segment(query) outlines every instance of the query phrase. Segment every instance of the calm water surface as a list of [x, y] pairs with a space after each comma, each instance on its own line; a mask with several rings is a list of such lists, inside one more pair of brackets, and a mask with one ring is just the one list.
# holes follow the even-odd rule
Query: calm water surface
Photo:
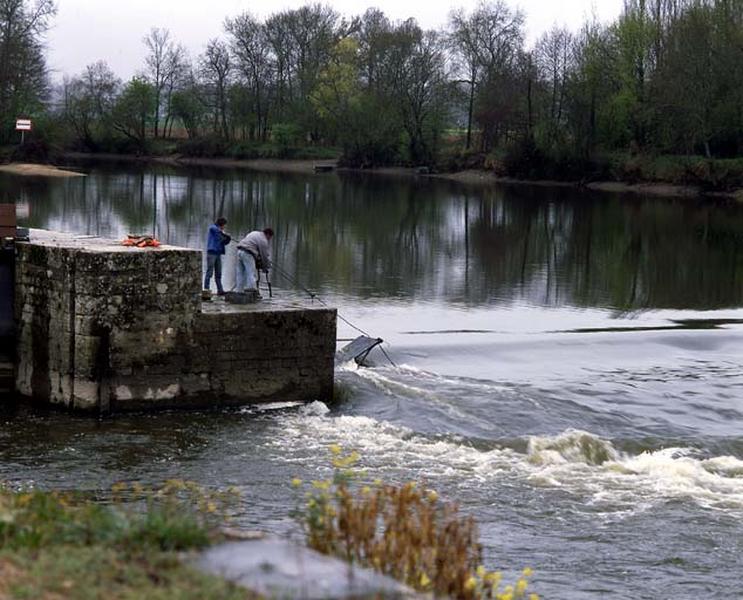
[[[488, 566], [513, 574], [528, 566], [535, 568], [534, 590], [546, 598], [743, 598], [743, 205], [614, 196], [535, 188], [472, 187], [442, 181], [330, 175], [310, 176], [224, 171], [95, 168], [86, 179], [54, 180], [0, 179], [1, 199], [19, 202], [26, 225], [111, 237], [150, 231], [168, 243], [204, 248], [207, 223], [223, 213], [234, 236], [270, 224], [276, 231], [275, 260], [289, 277], [273, 277], [276, 295], [303, 297], [294, 281], [336, 306], [349, 322], [384, 340], [394, 368], [379, 353], [376, 368], [339, 367], [336, 378], [349, 393], [343, 402], [220, 412], [126, 416], [99, 422], [67, 416], [5, 411], [0, 432], [0, 478], [19, 486], [107, 491], [119, 479], [153, 483], [180, 476], [216, 488], [235, 485], [244, 490], [239, 522], [285, 535], [299, 535], [288, 514], [297, 501], [287, 482], [322, 478], [329, 473], [328, 446], [334, 442], [358, 450], [370, 477], [393, 481], [422, 480], [478, 518]], [[234, 247], [227, 256], [226, 286], [233, 285]], [[339, 338], [354, 338], [357, 331], [340, 321]]]

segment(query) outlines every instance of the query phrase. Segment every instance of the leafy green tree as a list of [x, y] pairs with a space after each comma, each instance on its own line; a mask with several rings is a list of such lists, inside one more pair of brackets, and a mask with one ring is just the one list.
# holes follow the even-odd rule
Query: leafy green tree
[[272, 59], [270, 55], [270, 49], [263, 25], [251, 13], [244, 13], [225, 22], [225, 29], [231, 37], [230, 45], [233, 55], [240, 83], [246, 88], [252, 104], [250, 112], [254, 120], [249, 129], [250, 138], [265, 141], [268, 135], [268, 120], [270, 104], [270, 92], [272, 68]]
[[126, 84], [114, 107], [113, 114], [113, 124], [116, 130], [135, 143], [139, 151], [145, 151], [147, 146], [146, 142], [149, 122], [155, 112], [157, 97], [156, 91], [152, 85], [142, 78], [135, 77]]
[[44, 56], [43, 37], [50, 25], [50, 20], [56, 13], [56, 7], [53, 0], [38, 0], [33, 3], [28, 0], [0, 0], [0, 114], [4, 116], [0, 131], [0, 139], [7, 142], [15, 135], [14, 128], [16, 118], [23, 116], [29, 117], [42, 112], [43, 102], [48, 91], [47, 69]]
[[67, 82], [65, 86], [63, 114], [65, 119], [72, 128], [78, 141], [86, 148], [90, 150], [98, 150], [101, 139], [110, 136], [112, 112], [122, 83], [104, 61], [99, 61], [86, 67], [85, 71], [79, 76]]
[[392, 163], [397, 158], [400, 141], [400, 120], [394, 111], [387, 110], [387, 102], [378, 102], [377, 91], [364, 84], [360, 44], [356, 39], [348, 37], [338, 42], [327, 66], [319, 75], [317, 86], [312, 95], [312, 100], [323, 127], [332, 140], [342, 146], [345, 165], [366, 167]]
[[208, 113], [206, 99], [202, 89], [194, 81], [187, 86], [174, 92], [171, 101], [171, 109], [173, 117], [180, 120], [189, 138], [196, 138], [204, 128]]
[[614, 55], [607, 29], [595, 22], [586, 23], [574, 42], [574, 51], [575, 68], [568, 81], [568, 123], [575, 146], [576, 153], [585, 158], [590, 158], [594, 155], [599, 139], [599, 132], [607, 114], [610, 129], [615, 129], [620, 126], [607, 107], [610, 99], [616, 88], [613, 63]]

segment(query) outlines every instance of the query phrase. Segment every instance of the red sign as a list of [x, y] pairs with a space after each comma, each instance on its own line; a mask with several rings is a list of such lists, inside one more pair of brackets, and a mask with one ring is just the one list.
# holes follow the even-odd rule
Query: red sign
[[32, 123], [30, 119], [16, 119], [16, 131], [31, 131], [32, 127]]

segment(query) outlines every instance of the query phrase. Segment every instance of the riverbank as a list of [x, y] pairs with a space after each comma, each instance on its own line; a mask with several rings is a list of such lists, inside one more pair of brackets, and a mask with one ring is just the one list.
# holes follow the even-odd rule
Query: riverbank
[[16, 175], [26, 176], [57, 177], [65, 178], [66, 177], [85, 177], [84, 173], [69, 170], [51, 165], [28, 163], [12, 163], [4, 165], [0, 165], [0, 172], [8, 173]]
[[495, 176], [489, 177], [468, 172], [463, 174], [442, 175], [443, 178], [469, 183], [494, 183], [505, 185], [540, 187], [560, 187], [616, 194], [627, 194], [663, 198], [707, 198], [743, 202], [743, 189], [736, 189], [728, 191], [712, 191], [706, 190], [699, 186], [687, 185], [680, 185], [658, 182], [632, 183], [617, 181], [609, 181], [581, 182], [550, 180], [525, 180]]
[[336, 159], [325, 160], [303, 159], [241, 159], [219, 158], [197, 158], [174, 155], [170, 156], [142, 156], [118, 154], [88, 153], [73, 152], [62, 155], [63, 161], [154, 164], [178, 167], [185, 167], [238, 168], [262, 171], [296, 173], [315, 173], [315, 166], [324, 166], [336, 170], [338, 162]]
[[268, 172], [311, 174], [316, 173], [318, 167], [332, 171], [402, 177], [415, 177], [447, 180], [472, 185], [516, 185], [542, 187], [561, 187], [603, 192], [667, 198], [685, 198], [704, 197], [743, 202], [743, 189], [711, 191], [700, 186], [656, 181], [637, 182], [609, 181], [571, 181], [522, 179], [500, 176], [491, 170], [473, 169], [450, 173], [422, 173], [419, 169], [410, 167], [383, 167], [367, 169], [353, 169], [338, 166], [338, 160], [193, 158], [178, 156], [139, 156], [118, 154], [68, 153], [61, 158], [74, 162], [99, 162], [156, 164], [177, 167], [199, 167], [245, 169]]
[[[146, 492], [139, 486], [116, 485], [112, 503], [103, 505], [82, 494], [34, 491], [13, 492], [0, 488], [0, 530], [3, 540], [0, 556], [0, 598], [123, 598], [242, 599], [260, 597], [246, 589], [191, 567], [183, 561], [184, 553], [197, 551], [223, 539], [218, 524], [227, 496], [206, 492], [186, 482], [173, 481], [161, 489]], [[136, 501], [147, 503], [147, 510], [136, 511]]]
[[[296, 513], [303, 520], [309, 548], [278, 538], [227, 526], [230, 512], [240, 497], [235, 487], [222, 491], [208, 490], [190, 481], [170, 480], [157, 489], [146, 489], [140, 484], [115, 483], [107, 493], [107, 501], [80, 492], [10, 491], [0, 486], [0, 598], [111, 598], [256, 599], [265, 597], [414, 598], [418, 592], [472, 599], [496, 597], [502, 580], [500, 573], [484, 570], [475, 521], [459, 514], [455, 506], [443, 506], [436, 492], [411, 483], [398, 487], [375, 483], [373, 488], [353, 482], [356, 475], [351, 469], [359, 454], [331, 446], [335, 477], [306, 486], [306, 505]], [[532, 570], [527, 567], [511, 590], [513, 600], [525, 600]], [[297, 478], [291, 483], [295, 489], [304, 485]], [[436, 559], [446, 552], [446, 565]]]

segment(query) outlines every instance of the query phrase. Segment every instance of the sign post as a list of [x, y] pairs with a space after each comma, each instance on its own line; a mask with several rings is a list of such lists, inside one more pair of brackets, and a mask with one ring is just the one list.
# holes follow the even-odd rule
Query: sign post
[[25, 131], [32, 131], [32, 121], [29, 119], [20, 119], [20, 118], [16, 120], [16, 130], [21, 132], [21, 144], [23, 144], [25, 140]]

